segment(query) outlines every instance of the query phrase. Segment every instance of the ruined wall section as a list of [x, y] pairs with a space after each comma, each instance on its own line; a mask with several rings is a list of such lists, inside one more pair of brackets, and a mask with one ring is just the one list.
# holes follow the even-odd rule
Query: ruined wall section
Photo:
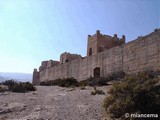
[[57, 65], [49, 69], [45, 69], [45, 70], [40, 72], [40, 79], [41, 81], [46, 80], [54, 80], [58, 78], [73, 77], [77, 79], [79, 81], [84, 80], [94, 75], [93, 71], [95, 67], [99, 67], [100, 69], [100, 76], [104, 77], [113, 72], [119, 71], [123, 71], [130, 74], [134, 73], [148, 69], [154, 69], [152, 70], [160, 69], [160, 30], [157, 31], [148, 35], [144, 37], [138, 38], [137, 40], [109, 49], [92, 56], [78, 59], [68, 62], [63, 64]]
[[60, 57], [60, 62], [61, 64], [72, 61], [73, 60], [80, 58], [82, 58], [82, 56], [77, 54], [73, 54], [65, 52], [61, 54]]

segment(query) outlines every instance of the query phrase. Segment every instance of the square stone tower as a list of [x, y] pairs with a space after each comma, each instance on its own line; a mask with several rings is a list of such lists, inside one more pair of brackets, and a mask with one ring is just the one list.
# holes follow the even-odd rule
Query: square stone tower
[[115, 35], [112, 37], [108, 35], [102, 35], [98, 29], [96, 32], [96, 34], [92, 35], [94, 36], [88, 35], [88, 39], [87, 52], [87, 56], [89, 56], [94, 55], [107, 49], [114, 48], [112, 47], [118, 46], [125, 43], [125, 37], [123, 34], [121, 39], [117, 37], [117, 34], [113, 34]]

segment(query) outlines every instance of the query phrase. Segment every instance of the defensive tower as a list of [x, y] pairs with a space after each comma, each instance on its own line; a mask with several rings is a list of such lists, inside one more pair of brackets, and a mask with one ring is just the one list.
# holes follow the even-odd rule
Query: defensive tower
[[92, 35], [94, 36], [88, 35], [87, 53], [87, 57], [88, 56], [94, 55], [107, 49], [114, 48], [112, 47], [118, 46], [125, 43], [125, 34], [124, 36], [123, 34], [121, 39], [117, 37], [117, 34], [113, 34], [115, 35], [112, 37], [108, 35], [102, 35], [100, 32], [100, 30], [98, 30], [97, 29], [96, 34]]

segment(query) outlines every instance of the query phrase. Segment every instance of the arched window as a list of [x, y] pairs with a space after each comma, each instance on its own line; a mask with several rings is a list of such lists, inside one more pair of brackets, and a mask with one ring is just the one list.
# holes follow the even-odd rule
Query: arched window
[[93, 55], [92, 54], [92, 48], [90, 48], [89, 51], [89, 56]]
[[94, 77], [100, 77], [100, 67], [96, 67], [94, 70]]

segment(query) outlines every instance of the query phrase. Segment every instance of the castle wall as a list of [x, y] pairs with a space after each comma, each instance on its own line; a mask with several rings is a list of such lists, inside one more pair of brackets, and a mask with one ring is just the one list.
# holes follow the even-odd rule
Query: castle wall
[[152, 70], [160, 69], [160, 29], [158, 32], [150, 34], [144, 37], [142, 37], [132, 42], [125, 44], [124, 43], [123, 50], [123, 71], [129, 73], [135, 73], [139, 71], [142, 71], [146, 69], [154, 69]]
[[104, 76], [104, 77], [113, 72], [119, 71], [123, 71], [129, 74], [139, 72], [137, 71], [142, 71], [146, 69], [154, 69], [152, 70], [160, 69], [160, 30], [157, 30], [159, 31], [150, 34], [144, 37], [138, 38], [138, 39], [128, 43], [106, 50], [95, 55], [89, 56], [90, 57], [81, 58], [62, 64], [56, 65], [53, 67], [40, 72], [40, 81], [47, 80], [54, 80], [58, 78], [69, 77], [73, 77], [75, 78], [79, 81], [84, 80], [90, 77], [90, 76], [94, 76], [94, 68], [99, 67], [100, 69], [100, 76]]

